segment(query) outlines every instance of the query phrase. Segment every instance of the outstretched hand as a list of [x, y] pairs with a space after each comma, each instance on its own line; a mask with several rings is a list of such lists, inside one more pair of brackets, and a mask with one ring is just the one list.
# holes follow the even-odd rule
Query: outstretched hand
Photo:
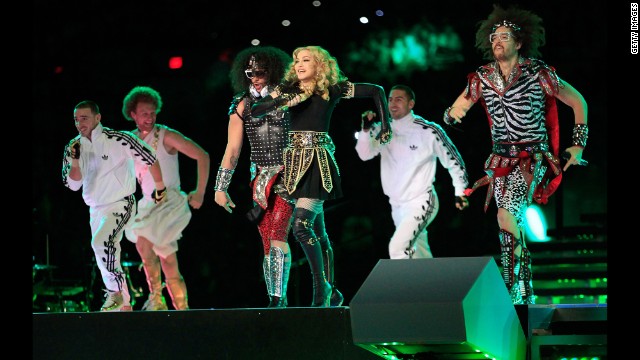
[[572, 165], [579, 165], [582, 160], [582, 154], [584, 149], [582, 147], [578, 146], [572, 146], [566, 149], [565, 149], [564, 153], [568, 153], [570, 155], [569, 158], [565, 158], [566, 160], [565, 166], [563, 167], [563, 171], [565, 171]]

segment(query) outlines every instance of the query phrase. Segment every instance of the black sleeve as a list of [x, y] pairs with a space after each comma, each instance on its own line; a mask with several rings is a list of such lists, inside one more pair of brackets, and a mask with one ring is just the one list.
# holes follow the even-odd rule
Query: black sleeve
[[361, 83], [354, 83], [354, 97], [358, 98], [367, 97], [373, 98], [376, 110], [380, 117], [381, 125], [381, 130], [377, 137], [381, 143], [388, 143], [391, 139], [390, 116], [388, 112], [388, 106], [387, 97], [383, 87], [375, 84]]
[[251, 108], [251, 113], [252, 117], [259, 118], [264, 116], [269, 112], [278, 108], [284, 105], [291, 100], [298, 94], [302, 92], [297, 86], [287, 85], [278, 85], [277, 90], [280, 94], [279, 96], [274, 99], [271, 95], [266, 96], [253, 104]]
[[277, 103], [270, 94], [254, 103], [251, 108], [251, 116], [255, 118], [259, 118], [264, 116], [269, 112], [277, 108]]

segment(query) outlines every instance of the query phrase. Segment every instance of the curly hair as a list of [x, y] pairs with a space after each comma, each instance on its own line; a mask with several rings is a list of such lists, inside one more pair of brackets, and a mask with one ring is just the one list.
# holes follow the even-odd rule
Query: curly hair
[[251, 84], [251, 80], [246, 76], [244, 70], [248, 68], [251, 57], [254, 56], [259, 68], [263, 69], [267, 71], [267, 85], [276, 85], [282, 80], [286, 67], [291, 61], [290, 55], [278, 48], [270, 46], [254, 46], [240, 51], [236, 56], [233, 62], [229, 76], [233, 90], [237, 93], [248, 89]]
[[[308, 50], [312, 55], [317, 67], [317, 71], [316, 75], [314, 93], [321, 95], [323, 99], [328, 100], [329, 98], [329, 94], [328, 87], [347, 80], [347, 78], [339, 67], [336, 58], [331, 55], [327, 50], [319, 46], [304, 46], [296, 48], [293, 52], [293, 59], [296, 59], [299, 53], [303, 50]], [[285, 76], [285, 82], [293, 83], [298, 81], [297, 75], [295, 69], [295, 61], [290, 64]]]
[[163, 103], [160, 95], [157, 91], [152, 88], [145, 86], [136, 86], [126, 95], [123, 101], [122, 113], [127, 120], [132, 121], [134, 120], [129, 114], [135, 110], [139, 102], [153, 104], [156, 109], [156, 114], [160, 113], [162, 108]]
[[476, 37], [475, 47], [483, 54], [483, 58], [487, 60], [494, 60], [491, 42], [489, 40], [489, 35], [495, 31], [495, 25], [501, 24], [505, 21], [519, 27], [519, 30], [511, 28], [516, 41], [521, 43], [520, 54], [525, 57], [539, 58], [541, 55], [539, 48], [545, 44], [545, 31], [542, 18], [530, 11], [518, 8], [517, 6], [511, 6], [506, 10], [497, 4], [493, 4], [493, 10], [485, 20], [479, 22]]

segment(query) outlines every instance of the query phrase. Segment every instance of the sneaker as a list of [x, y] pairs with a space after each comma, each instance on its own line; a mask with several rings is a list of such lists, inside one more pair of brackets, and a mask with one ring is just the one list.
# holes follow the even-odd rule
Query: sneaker
[[161, 293], [157, 292], [150, 293], [148, 298], [144, 304], [141, 310], [149, 311], [168, 310], [167, 304], [165, 299]]
[[105, 297], [106, 299], [101, 308], [100, 311], [104, 311], [108, 312], [115, 311], [132, 311], [132, 307], [129, 303], [125, 303], [122, 292], [120, 291], [113, 291], [105, 290]]

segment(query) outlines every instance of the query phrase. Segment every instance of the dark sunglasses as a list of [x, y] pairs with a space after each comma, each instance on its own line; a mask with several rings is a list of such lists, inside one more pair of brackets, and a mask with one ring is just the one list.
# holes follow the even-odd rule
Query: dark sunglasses
[[250, 79], [254, 78], [252, 77], [257, 77], [261, 78], [265, 76], [267, 72], [268, 71], [246, 69], [245, 72], [246, 76]]

